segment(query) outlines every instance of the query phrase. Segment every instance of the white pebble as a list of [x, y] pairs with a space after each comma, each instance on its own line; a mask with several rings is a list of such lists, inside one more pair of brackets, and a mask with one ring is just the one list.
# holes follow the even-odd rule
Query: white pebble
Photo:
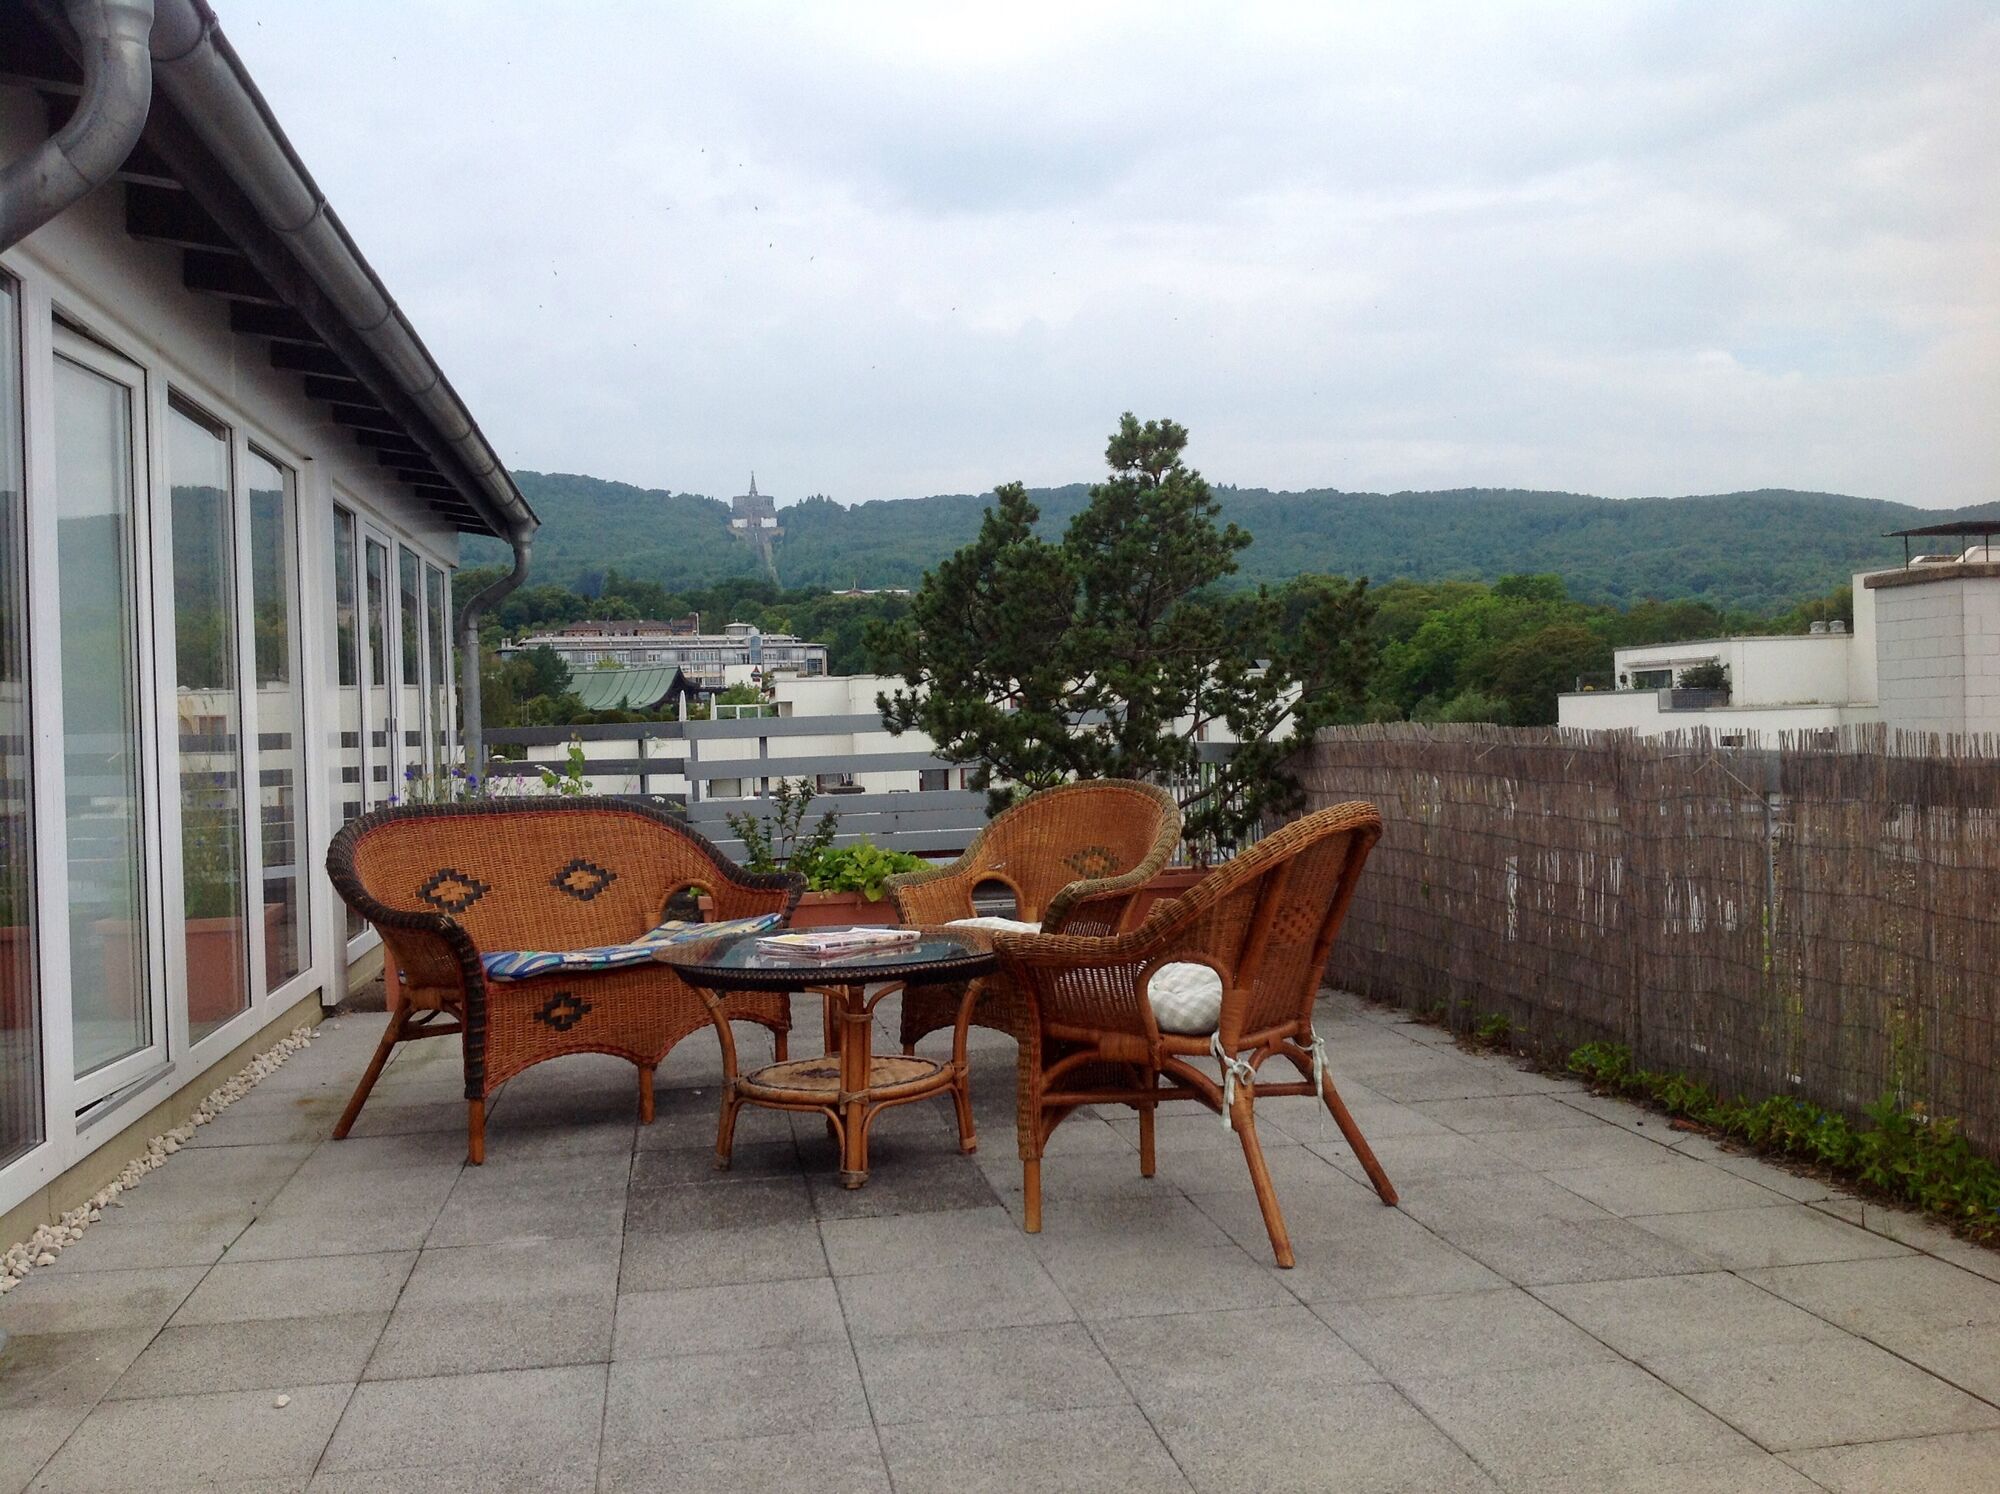
[[275, 1409], [282, 1409], [286, 1407], [290, 1404], [291, 1398], [288, 1394], [281, 1394], [275, 1397], [273, 1404]]
[[39, 1266], [47, 1266], [55, 1264], [57, 1257], [53, 1252], [45, 1251], [36, 1258], [35, 1264]]

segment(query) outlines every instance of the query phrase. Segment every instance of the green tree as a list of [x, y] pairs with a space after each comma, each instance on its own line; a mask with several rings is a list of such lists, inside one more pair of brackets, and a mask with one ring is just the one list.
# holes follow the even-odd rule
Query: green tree
[[[1189, 841], [1230, 843], [1265, 814], [1295, 808], [1302, 796], [1284, 761], [1302, 736], [1359, 707], [1372, 656], [1366, 584], [1325, 577], [1286, 591], [1220, 592], [1250, 536], [1218, 521], [1219, 508], [1204, 477], [1183, 462], [1187, 431], [1171, 421], [1140, 422], [1128, 412], [1106, 448], [1110, 472], [1056, 543], [1036, 533], [1039, 512], [1018, 482], [997, 488], [976, 539], [925, 577], [906, 620], [877, 628], [870, 646], [907, 685], [877, 699], [889, 731], [925, 731], [947, 761], [981, 764], [987, 779], [1033, 788], [1077, 777], [1131, 776], [1171, 787], [1183, 803]], [[1220, 725], [1241, 741], [1226, 764], [1203, 763], [1199, 745]]]

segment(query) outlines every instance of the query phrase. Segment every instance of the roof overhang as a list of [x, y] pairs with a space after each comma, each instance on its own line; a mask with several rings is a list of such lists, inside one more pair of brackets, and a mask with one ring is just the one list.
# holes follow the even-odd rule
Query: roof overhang
[[[226, 301], [232, 331], [263, 343], [272, 367], [301, 376], [304, 393], [375, 454], [386, 475], [450, 527], [524, 543], [540, 523], [473, 418], [307, 172], [204, 0], [157, 0], [151, 48], [155, 76], [151, 107], [141, 140], [114, 178], [123, 184], [127, 230], [133, 237], [178, 248], [187, 289]], [[82, 81], [76, 37], [51, 5], [0, 6], [0, 80], [35, 87], [45, 101], [52, 131], [74, 110]]]

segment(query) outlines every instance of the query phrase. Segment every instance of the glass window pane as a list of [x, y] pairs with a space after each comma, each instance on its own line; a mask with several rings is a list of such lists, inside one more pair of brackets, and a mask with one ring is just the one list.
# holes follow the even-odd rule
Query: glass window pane
[[142, 877], [144, 842], [141, 794], [134, 544], [133, 399], [129, 388], [60, 356], [55, 361], [55, 497], [59, 578], [71, 992], [75, 1067], [79, 1077], [153, 1043]]
[[425, 570], [425, 610], [428, 642], [427, 659], [430, 677], [428, 697], [429, 749], [433, 771], [442, 775], [449, 771], [449, 742], [451, 723], [448, 631], [445, 574], [440, 568], [426, 565]]
[[188, 1013], [191, 1041], [197, 1041], [249, 1006], [245, 826], [231, 466], [228, 433], [175, 402], [169, 411], [168, 430], [176, 664], [176, 700]]
[[266, 990], [273, 989], [305, 968], [308, 946], [308, 918], [302, 866], [308, 843], [305, 821], [303, 682], [299, 661], [299, 604], [296, 501], [293, 474], [253, 449], [248, 456], [247, 482], [250, 505], [251, 580], [255, 628], [256, 756], [261, 848]]
[[394, 791], [391, 782], [391, 713], [389, 638], [389, 553], [386, 545], [370, 537], [364, 545], [364, 575], [369, 643], [369, 669], [366, 717], [368, 768], [365, 801], [370, 809], [387, 803]]
[[31, 1149], [44, 1138], [39, 1005], [33, 955], [33, 880], [24, 591], [23, 413], [17, 300], [12, 283], [0, 278], [0, 1166]]
[[398, 565], [401, 675], [396, 715], [402, 735], [406, 776], [428, 772], [424, 756], [424, 714], [422, 654], [422, 597], [419, 559], [411, 549], [399, 547]]
[[[336, 505], [333, 512], [335, 644], [337, 661], [336, 753], [338, 814], [343, 824], [362, 815], [364, 808], [363, 713], [357, 628], [360, 620], [356, 579], [357, 524], [353, 513]], [[365, 923], [350, 909], [345, 910], [346, 935], [350, 939], [361, 933]]]

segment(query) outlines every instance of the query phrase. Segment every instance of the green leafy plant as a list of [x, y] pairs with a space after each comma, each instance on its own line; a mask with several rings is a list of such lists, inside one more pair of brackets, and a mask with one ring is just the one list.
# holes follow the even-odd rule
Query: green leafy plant
[[865, 837], [850, 846], [824, 851], [817, 856], [807, 880], [814, 891], [858, 891], [870, 902], [880, 901], [884, 893], [884, 885], [889, 877], [899, 873], [923, 869], [929, 864], [915, 854], [879, 847]]
[[219, 804], [185, 806], [182, 821], [182, 848], [184, 913], [188, 919], [207, 919], [242, 915], [242, 850], [236, 836], [237, 817], [229, 807]]
[[1511, 1036], [1513, 1025], [1511, 1017], [1504, 1013], [1491, 1013], [1480, 1019], [1473, 1027], [1472, 1036], [1479, 1045], [1490, 1047], [1504, 1046]]
[[586, 759], [581, 742], [573, 740], [568, 746], [564, 766], [560, 769], [543, 768], [540, 773], [541, 784], [546, 793], [568, 797], [586, 795], [592, 791], [592, 783], [584, 774]]
[[807, 877], [810, 885], [822, 857], [829, 853], [838, 828], [838, 815], [830, 811], [822, 814], [808, 831], [806, 823], [816, 793], [807, 781], [779, 779], [771, 794], [772, 814], [767, 818], [750, 812], [726, 814], [726, 822], [745, 848], [743, 863], [751, 872], [764, 873], [790, 869]]
[[1653, 1102], [1665, 1110], [1764, 1150], [1828, 1168], [1882, 1195], [1941, 1217], [1979, 1240], [2000, 1240], [2000, 1166], [1976, 1152], [1953, 1119], [1932, 1116], [1921, 1106], [1904, 1106], [1891, 1094], [1864, 1108], [1865, 1127], [1794, 1096], [1773, 1096], [1757, 1102], [1724, 1098], [1689, 1076], [1638, 1069], [1624, 1045], [1592, 1042], [1571, 1052], [1567, 1068], [1612, 1093]]

